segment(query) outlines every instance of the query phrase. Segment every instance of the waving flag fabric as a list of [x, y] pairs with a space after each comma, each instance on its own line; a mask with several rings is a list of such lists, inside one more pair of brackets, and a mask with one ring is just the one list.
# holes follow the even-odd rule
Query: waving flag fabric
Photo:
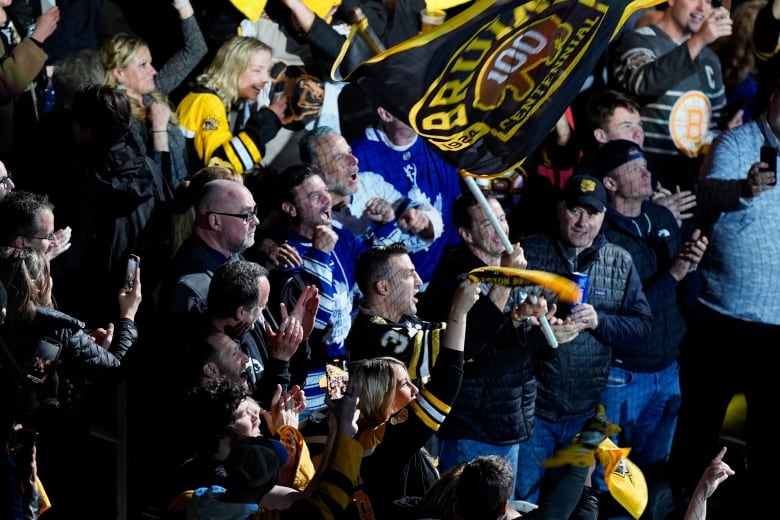
[[[557, 0], [477, 0], [433, 31], [419, 35], [374, 56], [368, 56], [353, 67], [354, 60], [337, 60], [331, 72], [332, 79], [355, 81], [365, 93], [398, 117], [406, 121], [441, 153], [444, 159], [469, 173], [485, 176], [497, 175], [511, 170], [538, 147], [576, 95], [615, 33], [635, 10], [658, 4], [661, 0]], [[353, 33], [342, 50], [342, 56], [354, 55], [348, 48], [359, 39]]]

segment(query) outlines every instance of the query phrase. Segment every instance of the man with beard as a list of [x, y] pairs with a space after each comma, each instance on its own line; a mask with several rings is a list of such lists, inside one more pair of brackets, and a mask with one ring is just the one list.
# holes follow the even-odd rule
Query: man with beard
[[[610, 74], [617, 85], [638, 98], [645, 137], [643, 147], [647, 158], [649, 170], [659, 177], [661, 184], [668, 189], [678, 186], [684, 190], [695, 190], [699, 167], [713, 137], [726, 125], [726, 101], [720, 61], [709, 45], [719, 38], [732, 34], [732, 22], [725, 7], [714, 7], [709, 1], [693, 0], [670, 0], [657, 23], [641, 27], [623, 36], [613, 54], [615, 60], [610, 65]], [[742, 118], [740, 113], [727, 123], [729, 127], [739, 124]]]
[[199, 311], [205, 302], [210, 282], [215, 270], [224, 263], [242, 258], [242, 253], [254, 243], [254, 233], [259, 221], [257, 214], [258, 208], [250, 191], [241, 183], [225, 179], [218, 179], [206, 183], [199, 194], [195, 206], [196, 214], [191, 236], [184, 241], [173, 259], [159, 294], [158, 312], [164, 320], [187, 323], [187, 316], [193, 311]]
[[369, 172], [359, 174], [358, 161], [344, 137], [330, 127], [323, 126], [307, 132], [299, 143], [299, 148], [301, 160], [319, 167], [332, 199], [334, 226], [345, 228], [361, 240], [374, 240], [390, 234], [397, 227], [394, 206], [400, 204], [402, 196], [394, 187], [386, 182], [380, 175]]
[[294, 246], [303, 262], [299, 265], [286, 265], [272, 273], [271, 284], [273, 292], [271, 309], [277, 309], [279, 302], [293, 308], [306, 286], [313, 285], [318, 288], [320, 300], [313, 331], [309, 339], [309, 359], [305, 359], [300, 352], [292, 358], [290, 369], [294, 381], [300, 373], [306, 374], [305, 390], [308, 414], [325, 408], [325, 394], [320, 385], [320, 379], [325, 376], [325, 365], [329, 362], [343, 363], [346, 357], [344, 343], [351, 326], [356, 297], [355, 280], [355, 264], [365, 245], [346, 230], [334, 228], [332, 220], [332, 199], [320, 168], [313, 165], [302, 164], [289, 167], [278, 175], [274, 193], [280, 209], [287, 219], [287, 244]]

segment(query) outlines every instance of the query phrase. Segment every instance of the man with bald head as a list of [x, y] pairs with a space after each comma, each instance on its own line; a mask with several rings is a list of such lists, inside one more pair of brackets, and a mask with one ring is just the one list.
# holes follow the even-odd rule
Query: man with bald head
[[160, 291], [158, 309], [161, 319], [170, 318], [179, 323], [194, 311], [199, 312], [206, 300], [211, 279], [215, 270], [226, 262], [242, 258], [242, 253], [254, 243], [255, 230], [259, 222], [256, 203], [250, 191], [242, 184], [232, 180], [218, 179], [206, 183], [197, 197], [195, 208], [196, 213], [192, 233], [181, 245], [174, 258]]

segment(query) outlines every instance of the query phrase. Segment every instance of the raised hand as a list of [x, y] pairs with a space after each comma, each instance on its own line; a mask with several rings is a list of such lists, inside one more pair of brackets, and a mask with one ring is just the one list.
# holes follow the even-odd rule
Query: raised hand
[[395, 219], [395, 213], [390, 203], [378, 197], [372, 197], [367, 202], [363, 213], [366, 217], [375, 222], [382, 223], [388, 223]]
[[329, 226], [325, 225], [317, 225], [314, 230], [312, 239], [312, 243], [315, 248], [326, 253], [330, 253], [334, 250], [338, 237], [337, 233]]
[[406, 231], [419, 236], [424, 239], [428, 240], [432, 239], [434, 235], [433, 226], [429, 217], [422, 211], [418, 208], [408, 208], [398, 217], [398, 226], [401, 230]]
[[59, 7], [53, 6], [35, 20], [35, 28], [31, 36], [35, 40], [38, 42], [43, 43], [56, 29], [60, 20], [60, 12]]
[[286, 309], [282, 306], [282, 321], [277, 332], [274, 332], [270, 323], [266, 322], [265, 326], [270, 345], [270, 353], [273, 358], [285, 361], [289, 361], [297, 350], [303, 338], [303, 329], [299, 320], [292, 316], [287, 314]]
[[697, 229], [693, 231], [690, 239], [684, 243], [675, 255], [672, 265], [670, 268], [670, 274], [678, 281], [691, 272], [696, 270], [708, 246], [708, 241], [707, 237], [702, 235], [701, 230]]
[[[301, 294], [298, 298], [291, 314], [290, 315], [296, 318], [301, 324], [303, 332], [303, 340], [308, 339], [314, 327], [316, 315], [319, 305], [319, 301], [318, 288], [313, 285], [307, 285], [303, 290]], [[283, 309], [284, 303], [280, 303], [280, 307], [282, 317], [286, 312], [286, 308]]]
[[511, 254], [503, 253], [501, 259], [501, 266], [521, 269], [525, 269], [527, 266], [527, 260], [524, 255], [524, 251], [520, 244], [516, 243]]
[[47, 256], [50, 261], [71, 248], [71, 238], [72, 230], [69, 226], [65, 228], [61, 229], [54, 232], [54, 240], [51, 247], [47, 252]]
[[673, 214], [679, 226], [681, 226], [683, 220], [692, 218], [694, 214], [692, 210], [696, 207], [697, 203], [696, 195], [692, 191], [686, 190], [681, 190], [677, 185], [674, 193], [669, 190], [664, 188], [658, 183], [652, 197], [652, 201], [669, 209]]
[[126, 318], [134, 320], [142, 299], [141, 288], [141, 270], [139, 266], [136, 270], [136, 275], [133, 282], [133, 286], [131, 289], [123, 288], [120, 289], [118, 298], [120, 310], [120, 318]]

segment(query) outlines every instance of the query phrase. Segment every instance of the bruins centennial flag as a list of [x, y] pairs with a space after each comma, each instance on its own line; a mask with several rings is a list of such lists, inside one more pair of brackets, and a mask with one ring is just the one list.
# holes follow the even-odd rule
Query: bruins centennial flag
[[661, 0], [477, 0], [433, 31], [419, 35], [376, 55], [359, 61], [357, 66], [345, 66], [344, 56], [355, 56], [351, 45], [365, 45], [353, 30], [331, 72], [332, 79], [353, 81], [370, 97], [413, 127], [415, 131], [434, 146], [448, 162], [472, 174], [489, 176], [504, 173], [513, 168], [538, 147], [576, 95], [613, 36], [631, 14], [638, 9], [659, 4]]

